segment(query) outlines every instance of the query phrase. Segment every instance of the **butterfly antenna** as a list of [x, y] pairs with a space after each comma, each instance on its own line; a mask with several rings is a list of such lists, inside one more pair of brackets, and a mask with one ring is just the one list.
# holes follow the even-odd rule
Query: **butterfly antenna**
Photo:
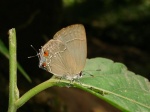
[[38, 56], [39, 59], [39, 54], [37, 50], [33, 47], [33, 46], [32, 44], [31, 46], [35, 51], [37, 54], [33, 56], [29, 56], [28, 58], [32, 58]]

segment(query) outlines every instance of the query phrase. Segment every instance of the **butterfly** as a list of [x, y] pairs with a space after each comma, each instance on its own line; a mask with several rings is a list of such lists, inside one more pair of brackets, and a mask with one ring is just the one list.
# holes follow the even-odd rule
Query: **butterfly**
[[86, 62], [87, 52], [87, 46], [85, 29], [83, 25], [81, 24], [73, 24], [75, 25], [71, 25], [65, 28], [63, 28], [54, 35], [53, 39], [49, 40], [45, 45], [41, 47], [38, 54], [39, 60], [39, 67], [53, 74], [58, 77], [62, 78], [62, 77], [68, 80], [73, 80], [81, 77], [83, 68], [84, 68]]

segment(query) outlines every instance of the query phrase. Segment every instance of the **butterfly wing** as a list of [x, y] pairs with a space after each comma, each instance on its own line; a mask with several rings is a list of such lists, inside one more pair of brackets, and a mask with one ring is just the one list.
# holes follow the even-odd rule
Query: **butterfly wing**
[[[72, 58], [73, 59], [68, 61], [70, 62], [69, 64], [71, 68], [71, 73], [73, 73], [69, 75], [75, 75], [81, 72], [83, 69], [85, 65], [87, 53], [87, 52], [86, 35], [84, 26], [80, 24], [74, 24], [76, 25], [72, 25], [62, 29], [55, 34], [54, 36], [54, 40], [58, 40], [62, 41], [65, 45], [68, 51]], [[73, 60], [73, 64], [72, 62]]]
[[60, 76], [61, 77], [66, 76], [70, 74], [71, 74], [71, 65], [74, 65], [75, 63], [73, 59], [72, 61], [72, 57], [67, 49], [67, 48], [64, 43], [59, 40], [55, 40], [51, 39], [53, 40], [48, 41], [42, 48], [40, 51], [40, 60], [39, 67], [44, 69], [56, 75], [56, 76]]

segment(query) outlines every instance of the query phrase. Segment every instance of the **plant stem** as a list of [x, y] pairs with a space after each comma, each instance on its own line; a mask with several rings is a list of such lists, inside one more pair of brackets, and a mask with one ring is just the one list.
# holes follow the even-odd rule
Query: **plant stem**
[[16, 33], [14, 28], [13, 28], [9, 30], [9, 55], [10, 59], [9, 60], [9, 76], [10, 74], [9, 78], [10, 76], [9, 85], [9, 103], [8, 112], [16, 112], [16, 108], [17, 110], [15, 103], [19, 96], [19, 93], [17, 87], [17, 66], [16, 51]]
[[17, 108], [21, 107], [21, 106], [34, 96], [38, 93], [46, 89], [55, 85], [57, 85], [61, 84], [61, 82], [67, 83], [70, 83], [68, 81], [62, 80], [61, 81], [60, 83], [59, 80], [61, 79], [54, 79], [52, 78], [38, 85], [27, 92], [21, 97], [17, 100], [16, 104]]

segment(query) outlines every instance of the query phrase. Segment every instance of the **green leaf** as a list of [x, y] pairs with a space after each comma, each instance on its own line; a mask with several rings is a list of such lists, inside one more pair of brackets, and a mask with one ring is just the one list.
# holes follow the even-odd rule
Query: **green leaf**
[[[8, 60], [9, 58], [9, 52], [7, 48], [4, 43], [3, 43], [1, 39], [0, 40], [0, 53], [2, 53]], [[30, 82], [31, 82], [31, 80], [29, 76], [18, 62], [17, 63], [17, 67], [18, 69], [26, 79]]]
[[73, 84], [77, 87], [85, 90], [95, 95], [111, 104], [117, 108], [118, 108], [124, 111], [141, 112], [150, 112], [150, 83], [147, 79], [128, 70], [126, 66], [120, 63], [115, 63], [111, 60], [103, 58], [96, 58], [94, 59], [88, 59], [86, 65], [85, 70], [84, 68], [83, 74], [85, 74], [80, 80], [81, 84]]
[[68, 80], [62, 79], [61, 80], [54, 76], [50, 79], [40, 84], [33, 88], [22, 96], [17, 102], [16, 104], [18, 108], [21, 106], [36, 94], [42, 91], [43, 90], [53, 86], [59, 86], [64, 87], [73, 86], [81, 89], [93, 94], [94, 95], [105, 101], [124, 112], [124, 111], [139, 112], [150, 112], [150, 85], [149, 81], [145, 78], [139, 75], [137, 75], [130, 71], [128, 71], [126, 66], [120, 63], [115, 63], [111, 60], [103, 58], [95, 58], [93, 59], [87, 59], [86, 65], [81, 78], [77, 81], [72, 82]]

